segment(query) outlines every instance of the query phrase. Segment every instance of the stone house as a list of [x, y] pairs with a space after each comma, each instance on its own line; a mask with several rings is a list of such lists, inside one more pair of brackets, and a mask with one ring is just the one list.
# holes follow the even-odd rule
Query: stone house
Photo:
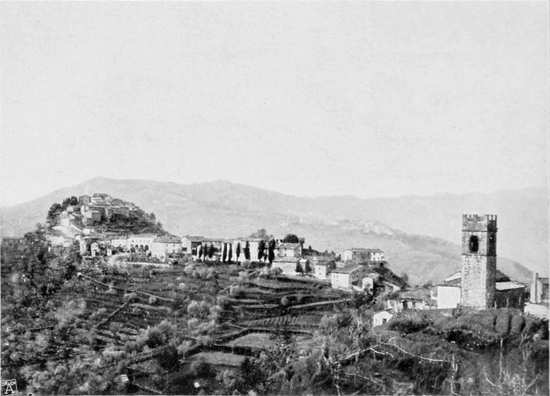
[[295, 276], [302, 272], [298, 270], [301, 269], [300, 264], [300, 259], [296, 257], [276, 257], [273, 261], [271, 267], [273, 269], [280, 269], [284, 275], [288, 275]]
[[182, 248], [182, 242], [180, 238], [175, 236], [167, 235], [157, 237], [152, 241], [151, 248], [151, 255], [164, 261], [170, 254], [179, 253]]
[[318, 257], [313, 257], [311, 260], [311, 264], [313, 268], [314, 273], [313, 274], [317, 279], [324, 280], [329, 280], [331, 271], [336, 268], [334, 260], [320, 258]]
[[104, 208], [105, 212], [105, 216], [109, 219], [111, 219], [114, 214], [126, 217], [128, 217], [130, 213], [130, 209], [127, 207], [122, 205], [118, 205], [116, 206], [107, 206]]
[[345, 250], [342, 255], [342, 259], [344, 262], [365, 263], [379, 263], [385, 260], [385, 256], [383, 251], [379, 249], [375, 248], [350, 248], [352, 249]]
[[276, 256], [281, 257], [301, 257], [302, 255], [302, 246], [300, 243], [296, 243], [280, 242], [277, 247]]
[[91, 204], [108, 204], [112, 201], [112, 197], [108, 194], [104, 193], [95, 193], [90, 197]]
[[201, 236], [186, 235], [181, 238], [182, 242], [182, 250], [187, 253], [196, 256], [197, 252], [197, 247], [201, 245], [206, 239], [205, 237]]
[[330, 274], [331, 284], [332, 288], [343, 290], [350, 291], [354, 290], [354, 286], [358, 287], [362, 287], [362, 276], [364, 273], [362, 265], [353, 264], [349, 264], [341, 268], [334, 268]]
[[495, 287], [495, 308], [518, 308], [523, 310], [525, 304], [526, 290], [526, 286], [518, 282], [510, 281], [506, 282], [496, 282]]
[[84, 224], [93, 224], [101, 221], [103, 212], [101, 208], [96, 207], [88, 205], [85, 205], [81, 206], [80, 211], [82, 216], [82, 220]]
[[150, 250], [152, 245], [153, 241], [157, 236], [156, 234], [148, 233], [144, 233], [140, 234], [132, 234], [127, 237], [127, 248], [129, 249], [133, 248], [137, 248], [145, 250]]
[[79, 204], [82, 205], [89, 205], [91, 202], [91, 197], [88, 195], [81, 195], [79, 198]]

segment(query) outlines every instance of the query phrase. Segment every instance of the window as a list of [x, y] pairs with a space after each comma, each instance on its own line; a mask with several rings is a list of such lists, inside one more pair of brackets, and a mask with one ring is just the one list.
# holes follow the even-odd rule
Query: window
[[469, 250], [471, 253], [475, 253], [478, 252], [479, 248], [479, 239], [477, 236], [473, 235], [471, 235], [469, 241]]

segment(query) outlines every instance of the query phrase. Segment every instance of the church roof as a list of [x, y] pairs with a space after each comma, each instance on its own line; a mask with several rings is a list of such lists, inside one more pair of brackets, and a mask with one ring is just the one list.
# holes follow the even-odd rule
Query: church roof
[[496, 282], [496, 290], [499, 291], [509, 290], [516, 289], [525, 288], [526, 286], [525, 285], [518, 282], [510, 281], [506, 281], [504, 282]]

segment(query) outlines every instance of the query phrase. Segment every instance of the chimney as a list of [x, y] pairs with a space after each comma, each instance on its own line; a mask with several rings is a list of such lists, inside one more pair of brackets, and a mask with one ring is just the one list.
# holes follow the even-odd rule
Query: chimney
[[538, 274], [537, 272], [533, 272], [533, 276], [530, 291], [530, 301], [533, 303], [539, 303], [538, 298], [538, 292], [537, 288], [538, 284]]

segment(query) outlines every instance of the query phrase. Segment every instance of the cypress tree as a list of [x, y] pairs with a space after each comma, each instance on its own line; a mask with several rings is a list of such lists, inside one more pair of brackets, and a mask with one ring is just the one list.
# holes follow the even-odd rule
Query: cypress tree
[[236, 248], [236, 261], [238, 261], [241, 253], [241, 249], [240, 242], [238, 242]]
[[274, 253], [275, 247], [275, 241], [276, 240], [272, 239], [269, 241], [268, 250], [268, 258], [270, 265], [273, 261], [275, 256], [275, 251]]
[[260, 241], [258, 245], [258, 261], [260, 261], [264, 258], [264, 254], [265, 244], [264, 240], [260, 240]]
[[249, 241], [246, 241], [245, 247], [244, 250], [244, 255], [246, 260], [250, 260], [250, 250]]

